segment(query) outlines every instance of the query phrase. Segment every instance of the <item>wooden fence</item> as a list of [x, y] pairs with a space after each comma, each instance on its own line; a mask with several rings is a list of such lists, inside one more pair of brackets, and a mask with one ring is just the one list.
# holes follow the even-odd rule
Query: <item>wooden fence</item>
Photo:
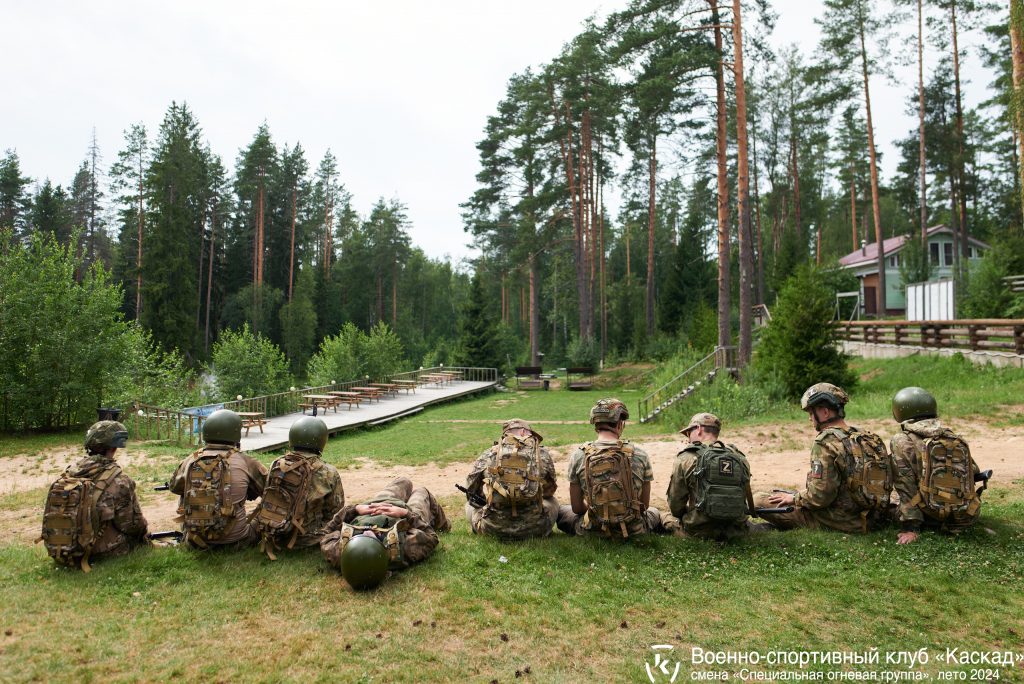
[[913, 346], [958, 349], [977, 351], [997, 351], [1024, 355], [1024, 319], [966, 319], [961, 320], [903, 321], [856, 321], [835, 323], [839, 338], [847, 341], [900, 346]]

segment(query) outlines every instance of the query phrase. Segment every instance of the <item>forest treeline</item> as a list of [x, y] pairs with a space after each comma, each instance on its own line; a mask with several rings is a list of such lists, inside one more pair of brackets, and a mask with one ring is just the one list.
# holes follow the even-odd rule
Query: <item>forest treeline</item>
[[[291, 378], [306, 379], [310, 358], [349, 323], [367, 333], [383, 322], [398, 337], [407, 364], [562, 362], [654, 357], [738, 341], [741, 356], [750, 356], [751, 307], [772, 302], [780, 289], [802, 263], [826, 265], [863, 244], [945, 223], [957, 233], [957, 276], [993, 288], [1002, 274], [1023, 272], [1020, 95], [1020, 0], [996, 6], [967, 0], [826, 0], [815, 8], [823, 39], [812, 49], [767, 47], [774, 16], [768, 0], [634, 0], [602, 20], [589, 20], [551, 61], [513, 75], [480, 136], [477, 188], [462, 206], [466, 231], [480, 251], [468, 270], [430, 257], [410, 242], [407, 210], [399, 198], [379, 198], [365, 216], [356, 211], [343, 178], [356, 174], [329, 151], [313, 166], [299, 142], [281, 144], [264, 123], [230, 164], [209, 147], [195, 114], [185, 103], [172, 102], [159, 126], [132, 125], [108, 160], [94, 135], [81, 165], [66, 184], [25, 176], [13, 147], [0, 158], [0, 222], [23, 244], [42, 232], [75, 249], [79, 282], [92, 264], [103, 264], [123, 292], [120, 311], [165, 350], [177, 349], [192, 368], [209, 360], [217, 339], [227, 330], [262, 336], [283, 351]], [[926, 50], [931, 58], [917, 81], [901, 84], [907, 110], [919, 120], [892, 149], [875, 144], [871, 94], [899, 61], [917, 64]], [[997, 245], [980, 274], [967, 272], [967, 236]], [[961, 76], [964, 61], [982, 62], [993, 76], [990, 83], [966, 83]], [[1007, 301], [974, 293], [979, 315], [1006, 315]], [[897, 155], [896, 173], [884, 179], [878, 170], [882, 155]], [[968, 108], [964, 92], [975, 87], [987, 96]], [[906, 260], [911, 268], [927, 271], [927, 258]], [[963, 49], [968, 37], [983, 46], [975, 52]], [[606, 207], [612, 195], [620, 208], [613, 216]]]

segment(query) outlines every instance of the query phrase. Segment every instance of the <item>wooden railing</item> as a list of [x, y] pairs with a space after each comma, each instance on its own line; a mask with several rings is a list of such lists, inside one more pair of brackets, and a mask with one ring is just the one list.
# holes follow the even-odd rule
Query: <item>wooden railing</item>
[[638, 401], [639, 422], [646, 423], [655, 418], [665, 409], [688, 396], [703, 382], [711, 381], [719, 368], [734, 368], [736, 363], [736, 347], [716, 347], [713, 351], [673, 378]]
[[[184, 409], [169, 409], [136, 402], [122, 419], [134, 439], [157, 440], [168, 440], [179, 444], [198, 445], [201, 439], [202, 424], [210, 413], [221, 408], [242, 412], [261, 412], [268, 418], [299, 412], [299, 404], [303, 402], [303, 395], [327, 393], [333, 391], [345, 391], [370, 381], [370, 377], [317, 386], [292, 389], [280, 393], [237, 399], [229, 401]], [[380, 380], [387, 381], [399, 379], [418, 379], [420, 375], [450, 371], [460, 372], [462, 380], [481, 382], [497, 382], [497, 369], [493, 368], [436, 366], [429, 368], [387, 375]]]
[[959, 349], [977, 351], [999, 351], [1024, 355], [1024, 319], [967, 319], [961, 320], [905, 321], [856, 321], [835, 323], [840, 340], [901, 346], [912, 346]]

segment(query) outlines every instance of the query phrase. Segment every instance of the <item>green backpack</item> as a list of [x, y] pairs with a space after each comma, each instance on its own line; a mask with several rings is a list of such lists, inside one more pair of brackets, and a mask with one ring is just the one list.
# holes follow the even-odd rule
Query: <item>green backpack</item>
[[177, 511], [185, 533], [189, 540], [201, 548], [206, 548], [206, 542], [220, 540], [234, 516], [234, 505], [230, 498], [230, 472], [229, 459], [237, 450], [233, 448], [225, 452], [217, 451], [208, 452], [201, 450], [194, 453], [185, 475], [185, 486]]
[[277, 560], [273, 550], [283, 547], [291, 549], [300, 535], [305, 534], [308, 494], [314, 473], [322, 467], [322, 462], [294, 453], [289, 453], [275, 460], [270, 469], [260, 504], [256, 511], [254, 522], [261, 536], [260, 550], [266, 553], [271, 560]]
[[696, 493], [695, 506], [697, 510], [713, 520], [726, 521], [744, 520], [750, 512], [748, 494], [750, 478], [749, 467], [741, 452], [733, 446], [717, 441], [709, 445], [696, 445], [697, 453], [696, 467], [694, 473], [696, 481]]
[[945, 428], [940, 435], [925, 439], [925, 452], [922, 459], [922, 471], [918, 495], [914, 501], [928, 516], [942, 520], [954, 516], [963, 515], [974, 516], [980, 508], [981, 501], [974, 487], [974, 472], [969, 448], [963, 438]]

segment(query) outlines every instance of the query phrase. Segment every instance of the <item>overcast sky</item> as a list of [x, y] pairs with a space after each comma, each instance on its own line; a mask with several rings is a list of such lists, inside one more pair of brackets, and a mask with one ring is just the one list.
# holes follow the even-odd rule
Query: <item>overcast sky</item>
[[[0, 109], [0, 148], [17, 150], [25, 176], [67, 185], [86, 153], [94, 126], [107, 169], [122, 144], [124, 130], [133, 122], [143, 122], [153, 135], [172, 99], [189, 103], [211, 147], [232, 169], [239, 150], [250, 142], [259, 124], [266, 121], [278, 146], [301, 142], [313, 170], [328, 147], [338, 157], [341, 178], [364, 216], [377, 197], [398, 198], [408, 206], [413, 241], [432, 256], [460, 259], [470, 253], [457, 206], [474, 191], [477, 160], [475, 145], [511, 74], [549, 60], [578, 32], [585, 17], [619, 9], [627, 0], [600, 3], [577, 0], [496, 2], [453, 0], [441, 2], [204, 2], [74, 1], [27, 2], [0, 0], [0, 25], [9, 66], [0, 77], [6, 101]], [[904, 111], [908, 88], [879, 82], [872, 89], [878, 147], [887, 155], [884, 172], [895, 168], [897, 154], [891, 143], [917, 124]], [[771, 41], [777, 45], [796, 43], [809, 52], [817, 44], [819, 32], [813, 21], [821, 6], [810, 0], [774, 0], [780, 18]], [[964, 62], [967, 104], [985, 100], [990, 79], [973, 49]], [[899, 70], [896, 80], [916, 84], [916, 67]]]

